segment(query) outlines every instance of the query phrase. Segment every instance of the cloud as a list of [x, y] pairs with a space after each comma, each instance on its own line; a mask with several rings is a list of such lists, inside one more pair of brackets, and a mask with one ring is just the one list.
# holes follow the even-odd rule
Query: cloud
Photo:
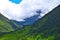
[[23, 19], [29, 18], [35, 15], [39, 15], [36, 13], [36, 10], [40, 9], [42, 12], [40, 15], [42, 15], [37, 18], [39, 18], [43, 17], [43, 16], [53, 9], [59, 5], [60, 5], [60, 1], [58, 0], [21, 0], [23, 1], [19, 4], [16, 4], [11, 2], [8, 0], [0, 0], [0, 13], [2, 14], [9, 19], [19, 21], [26, 21]]

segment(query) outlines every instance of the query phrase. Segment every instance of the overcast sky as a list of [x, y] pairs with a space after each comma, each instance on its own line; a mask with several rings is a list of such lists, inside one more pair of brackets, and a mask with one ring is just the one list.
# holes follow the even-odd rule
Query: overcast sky
[[[42, 12], [40, 15], [42, 15], [38, 17], [38, 18], [42, 17], [50, 11], [52, 10], [59, 5], [60, 5], [60, 0], [22, 0], [21, 3], [17, 4], [10, 2], [12, 1], [6, 0], [0, 0], [0, 13], [2, 14], [9, 19], [19, 21], [26, 21], [23, 19], [29, 18], [35, 15], [39, 15], [36, 13], [36, 10], [40, 9]], [[17, 1], [18, 1], [19, 0], [17, 0]]]

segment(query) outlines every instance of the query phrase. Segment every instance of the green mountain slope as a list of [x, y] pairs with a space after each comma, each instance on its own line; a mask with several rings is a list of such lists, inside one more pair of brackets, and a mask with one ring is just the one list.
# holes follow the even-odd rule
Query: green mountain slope
[[13, 31], [18, 28], [21, 26], [16, 26], [18, 25], [14, 22], [9, 20], [0, 13], [0, 32], [8, 32]]
[[12, 32], [7, 32], [9, 33], [3, 34], [4, 35], [0, 36], [0, 40], [60, 40], [60, 6], [58, 6], [58, 7], [48, 14], [43, 17], [42, 19], [38, 20], [35, 24], [31, 25], [30, 25], [23, 27], [22, 28]]

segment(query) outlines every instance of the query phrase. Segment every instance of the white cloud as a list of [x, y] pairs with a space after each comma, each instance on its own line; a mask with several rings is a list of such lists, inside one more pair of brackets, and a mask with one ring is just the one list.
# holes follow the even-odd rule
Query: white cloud
[[35, 10], [40, 9], [42, 10], [41, 16], [38, 17], [41, 18], [42, 17], [54, 8], [59, 5], [60, 5], [60, 1], [58, 0], [23, 0], [20, 4], [16, 4], [11, 2], [8, 1], [10, 0], [0, 0], [0, 13], [7, 17], [7, 18], [18, 21], [26, 21], [23, 19], [29, 18], [35, 15], [37, 15], [37, 13], [35, 13]]

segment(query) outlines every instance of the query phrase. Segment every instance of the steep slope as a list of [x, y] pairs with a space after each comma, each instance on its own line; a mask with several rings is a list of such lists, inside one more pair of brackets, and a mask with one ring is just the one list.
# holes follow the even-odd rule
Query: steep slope
[[22, 28], [12, 32], [9, 32], [1, 36], [0, 35], [0, 40], [60, 40], [60, 6], [57, 7], [57, 8], [52, 11], [48, 14], [43, 17], [42, 19], [38, 20], [35, 24], [26, 26]]
[[13, 31], [20, 27], [20, 25], [18, 28], [17, 24], [12, 21], [11, 21], [5, 17], [0, 13], [0, 32], [8, 32]]

